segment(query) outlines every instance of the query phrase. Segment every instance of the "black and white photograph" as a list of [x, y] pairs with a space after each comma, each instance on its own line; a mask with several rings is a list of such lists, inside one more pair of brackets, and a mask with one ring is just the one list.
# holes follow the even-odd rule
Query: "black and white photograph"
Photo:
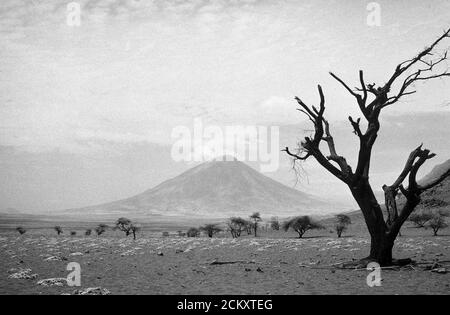
[[1, 0], [0, 5], [0, 295], [150, 295], [153, 306], [176, 312], [277, 311], [283, 304], [298, 308], [298, 295], [450, 295], [450, 0], [378, 0]]

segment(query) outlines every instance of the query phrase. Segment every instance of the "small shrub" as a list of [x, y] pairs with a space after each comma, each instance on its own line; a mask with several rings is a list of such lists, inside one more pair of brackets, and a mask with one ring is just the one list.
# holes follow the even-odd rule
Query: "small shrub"
[[77, 232], [75, 231], [71, 231], [70, 234], [72, 236], [76, 236], [77, 234]]
[[63, 229], [59, 226], [55, 226], [54, 229], [56, 232], [58, 236], [62, 234], [63, 234]]
[[103, 224], [99, 224], [95, 229], [95, 231], [97, 235], [98, 236], [99, 236], [105, 233], [107, 228], [107, 225]]
[[27, 231], [25, 228], [21, 227], [17, 227], [16, 230], [21, 235], [25, 234]]
[[200, 236], [200, 230], [196, 228], [190, 228], [187, 232], [187, 236], [190, 237], [196, 237]]
[[92, 233], [92, 229], [87, 229], [85, 232], [85, 236], [91, 236]]
[[270, 226], [272, 230], [277, 231], [281, 230], [280, 229], [280, 223], [277, 217], [272, 217], [270, 222]]

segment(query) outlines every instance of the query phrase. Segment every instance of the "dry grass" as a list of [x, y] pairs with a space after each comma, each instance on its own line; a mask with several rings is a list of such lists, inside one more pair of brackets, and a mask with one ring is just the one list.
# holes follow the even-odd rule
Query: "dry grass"
[[[36, 283], [41, 280], [67, 277], [66, 265], [70, 262], [79, 262], [82, 269], [82, 288], [100, 287], [108, 290], [113, 294], [389, 294], [449, 294], [450, 275], [433, 273], [419, 268], [382, 271], [383, 287], [369, 288], [366, 284], [367, 270], [360, 271], [308, 268], [303, 266], [328, 266], [337, 263], [363, 257], [368, 253], [368, 238], [362, 233], [350, 230], [349, 236], [339, 239], [326, 230], [308, 235], [306, 239], [296, 239], [294, 234], [279, 232], [262, 233], [261, 238], [246, 237], [239, 239], [230, 239], [226, 233], [215, 239], [202, 238], [160, 237], [160, 233], [145, 232], [138, 241], [122, 238], [122, 234], [109, 232], [103, 237], [57, 237], [50, 232], [35, 229], [29, 234], [19, 236], [12, 232], [0, 233], [0, 294], [66, 294], [78, 289], [65, 286], [43, 286]], [[404, 234], [397, 242], [395, 252], [397, 258], [409, 257], [419, 261], [450, 260], [450, 237], [430, 237], [428, 232], [415, 229], [405, 229]], [[37, 276], [30, 279], [17, 279], [9, 275], [28, 269], [27, 274]], [[223, 264], [216, 262], [233, 262]]]

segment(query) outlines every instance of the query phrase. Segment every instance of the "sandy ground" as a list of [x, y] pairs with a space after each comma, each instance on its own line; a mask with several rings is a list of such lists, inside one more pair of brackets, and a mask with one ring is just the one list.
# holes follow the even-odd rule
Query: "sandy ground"
[[[292, 236], [282, 238], [246, 237], [241, 239], [217, 238], [146, 237], [136, 240], [115, 237], [73, 237], [32, 234], [19, 237], [11, 232], [0, 234], [0, 294], [69, 294], [78, 288], [69, 287], [64, 282], [62, 286], [43, 286], [36, 283], [41, 280], [51, 278], [65, 278], [69, 273], [66, 269], [68, 262], [78, 262], [81, 266], [81, 288], [96, 287], [105, 288], [113, 294], [289, 294], [450, 294], [450, 273], [442, 274], [426, 271], [421, 266], [399, 270], [382, 270], [382, 286], [371, 288], [366, 284], [367, 270], [343, 270], [331, 268], [317, 269], [336, 263], [366, 256], [369, 244], [366, 237], [348, 237], [337, 239], [334, 235], [297, 239]], [[402, 236], [395, 245], [395, 256], [399, 258], [410, 257], [419, 262], [438, 260], [450, 261], [450, 237], [418, 236]], [[24, 269], [30, 269], [29, 274], [35, 279], [15, 279], [10, 276]], [[221, 265], [210, 264], [215, 260], [236, 263]]]

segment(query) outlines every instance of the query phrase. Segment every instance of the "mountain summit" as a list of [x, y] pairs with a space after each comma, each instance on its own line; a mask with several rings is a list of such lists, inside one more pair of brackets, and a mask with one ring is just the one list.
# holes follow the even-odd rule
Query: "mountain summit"
[[257, 211], [266, 216], [271, 215], [285, 216], [290, 215], [313, 214], [322, 214], [324, 210], [330, 210], [330, 205], [311, 196], [289, 187], [267, 177], [240, 161], [227, 159], [226, 161], [216, 160], [204, 163], [187, 171], [172, 179], [168, 180], [153, 188], [133, 197], [105, 204], [79, 209], [70, 210], [72, 214], [81, 214], [86, 213], [98, 215], [124, 215], [135, 217], [156, 215], [169, 216], [202, 216], [225, 217], [236, 215], [246, 216]]

